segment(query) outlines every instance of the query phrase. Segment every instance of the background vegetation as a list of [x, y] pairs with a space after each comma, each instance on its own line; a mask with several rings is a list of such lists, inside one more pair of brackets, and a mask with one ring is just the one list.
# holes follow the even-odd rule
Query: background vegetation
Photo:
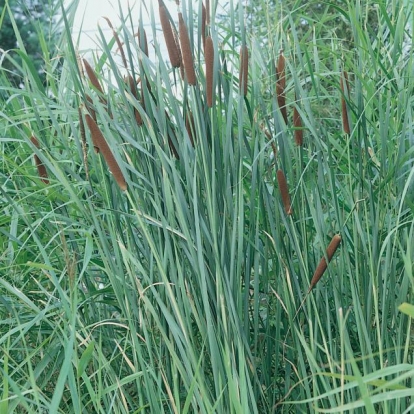
[[[253, 10], [230, 0], [224, 7], [211, 0], [205, 34], [210, 36], [204, 52], [202, 3], [183, 0], [177, 9], [183, 17], [179, 28], [176, 15], [167, 16], [183, 52], [176, 69], [160, 47], [168, 40], [153, 22], [146, 35], [149, 40], [147, 56], [143, 20], [160, 11], [143, 1], [140, 9], [120, 10], [123, 22], [108, 43], [100, 31], [101, 51], [92, 57], [76, 56], [76, 46], [69, 41], [76, 0], [64, 12], [65, 37], [59, 47], [64, 66], [58, 71], [49, 48], [42, 49], [48, 75], [44, 84], [20, 40], [13, 69], [23, 81], [22, 89], [14, 86], [5, 67], [1, 72], [0, 143], [1, 147], [0, 228], [0, 413], [34, 413], [277, 413], [302, 412], [409, 413], [414, 409], [413, 358], [414, 169], [413, 128], [414, 64], [411, 34], [414, 22], [411, 8], [402, 2], [340, 2], [303, 30], [300, 1], [289, 11], [283, 5], [262, 1], [261, 31], [249, 20]], [[326, 23], [341, 19], [352, 42], [348, 47]], [[310, 284], [321, 258], [330, 262], [320, 281]], [[247, 48], [249, 55], [247, 86], [239, 53]], [[326, 249], [333, 236], [341, 234], [341, 243], [333, 256]], [[372, 18], [379, 24], [376, 32], [366, 26]], [[190, 71], [189, 57], [194, 58], [195, 82]], [[191, 46], [186, 50], [186, 32]]]

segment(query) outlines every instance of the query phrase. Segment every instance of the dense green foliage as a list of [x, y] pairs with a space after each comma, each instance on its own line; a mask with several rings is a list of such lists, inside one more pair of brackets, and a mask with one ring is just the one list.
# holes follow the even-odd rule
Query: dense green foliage
[[[97, 56], [78, 57], [70, 41], [61, 52], [64, 56], [62, 71], [51, 72], [47, 89], [43, 86], [33, 65], [14, 66], [25, 85], [16, 89], [4, 71], [0, 73], [3, 99], [0, 103], [0, 413], [312, 413], [409, 413], [414, 410], [413, 311], [414, 296], [414, 113], [414, 51], [408, 28], [414, 28], [412, 9], [401, 1], [376, 2], [377, 33], [365, 28], [371, 9], [357, 2], [343, 2], [334, 9], [352, 33], [353, 48], [344, 48], [339, 36], [321, 37], [326, 21], [315, 19], [312, 34], [299, 34], [296, 15], [287, 13], [277, 22], [264, 19], [268, 35], [265, 42], [248, 22], [246, 10], [231, 0], [215, 19], [216, 1], [211, 1], [211, 19], [207, 29], [214, 47], [212, 108], [206, 105], [207, 81], [201, 27], [201, 3], [185, 0], [179, 4], [191, 38], [197, 85], [189, 85], [163, 52], [165, 39], [153, 22], [148, 32], [149, 56], [145, 55], [143, 27], [138, 24], [152, 15], [150, 6], [123, 11], [123, 23], [109, 44], [100, 31], [101, 49]], [[310, 290], [312, 277], [333, 235], [340, 234], [342, 241], [319, 282]], [[243, 44], [250, 50], [248, 88], [244, 97], [239, 52]], [[285, 107], [281, 107], [280, 74], [275, 71], [283, 47], [286, 61]], [[287, 214], [276, 171], [284, 171], [293, 213]], [[74, 7], [66, 14], [66, 35], [69, 40]], [[305, 133], [302, 147], [294, 142], [299, 127]], [[299, 114], [302, 128], [292, 122], [294, 108]], [[348, 116], [350, 133], [344, 133], [344, 114]], [[126, 64], [119, 63], [120, 43]], [[350, 81], [340, 84], [346, 70]], [[80, 58], [89, 59], [92, 72]], [[20, 44], [20, 56], [27, 56]]]
[[7, 76], [12, 83], [17, 86], [22, 83], [22, 73], [16, 66], [21, 66], [22, 62], [22, 58], [14, 53], [14, 50], [24, 49], [26, 53], [39, 75], [43, 83], [46, 81], [46, 62], [53, 56], [56, 60], [57, 52], [56, 48], [62, 28], [58, 24], [58, 11], [59, 4], [58, 0], [7, 0], [6, 2], [3, 0], [0, 6], [0, 47], [5, 55], [2, 59], [2, 68], [6, 70]]

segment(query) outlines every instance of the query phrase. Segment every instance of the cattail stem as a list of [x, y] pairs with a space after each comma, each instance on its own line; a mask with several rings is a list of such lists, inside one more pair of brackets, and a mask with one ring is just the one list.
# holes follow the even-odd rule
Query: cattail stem
[[292, 212], [291, 203], [288, 188], [286, 179], [284, 174], [282, 170], [279, 169], [277, 172], [277, 178], [279, 189], [286, 214], [291, 216]]
[[123, 174], [118, 163], [115, 158], [101, 131], [96, 123], [93, 119], [89, 114], [85, 114], [85, 118], [90, 131], [92, 140], [95, 147], [97, 147], [102, 154], [108, 166], [121, 190], [125, 191], [127, 189], [127, 185]]
[[[344, 133], [349, 135], [350, 133], [350, 128], [348, 114], [347, 109], [346, 98], [349, 98], [349, 90], [348, 73], [344, 70], [340, 79], [340, 86], [342, 94], [341, 99], [342, 124]], [[346, 83], [346, 88], [347, 90], [345, 92], [345, 85]]]
[[197, 81], [196, 80], [196, 76], [194, 67], [194, 63], [192, 54], [190, 40], [188, 32], [187, 27], [183, 19], [182, 13], [178, 13], [179, 21], [179, 35], [182, 53], [183, 62], [184, 66], [185, 74], [189, 85], [196, 85]]
[[286, 125], [288, 121], [286, 105], [285, 89], [286, 87], [285, 64], [285, 58], [283, 53], [283, 49], [280, 49], [277, 65], [277, 77], [276, 90], [278, 105]]
[[212, 39], [209, 35], [206, 39], [205, 53], [206, 75], [206, 83], [207, 103], [208, 107], [212, 108], [213, 104], [213, 78], [214, 56], [214, 47]]
[[180, 57], [180, 53], [178, 49], [178, 46], [175, 40], [172, 27], [168, 16], [166, 8], [162, 0], [159, 0], [159, 9], [160, 21], [166, 44], [169, 57], [172, 67], [176, 68], [180, 67], [181, 60]]
[[240, 50], [240, 61], [239, 82], [239, 88], [240, 92], [242, 92], [244, 97], [248, 96], [247, 95], [248, 89], [248, 76], [249, 62], [249, 58], [248, 49], [246, 45], [243, 45]]
[[[40, 159], [37, 155], [38, 154], [34, 154], [34, 158], [35, 162], [38, 172], [39, 177], [40, 177], [42, 182], [46, 184], [49, 184], [48, 174], [46, 168]], [[30, 139], [34, 146], [39, 149], [40, 147], [39, 143], [36, 137], [32, 135]]]
[[314, 288], [321, 278], [326, 270], [328, 264], [331, 260], [334, 254], [338, 248], [341, 242], [341, 235], [337, 234], [333, 236], [333, 237], [327, 248], [326, 253], [326, 257], [322, 257], [317, 267], [311, 280], [310, 285], [308, 292], [310, 292]]
[[120, 52], [122, 61], [124, 65], [125, 69], [126, 68], [128, 67], [126, 57], [123, 49], [123, 45], [119, 38], [118, 34], [114, 28], [109, 18], [105, 17], [103, 17], [107, 22], [113, 33], [113, 35], [117, 44], [119, 52]]

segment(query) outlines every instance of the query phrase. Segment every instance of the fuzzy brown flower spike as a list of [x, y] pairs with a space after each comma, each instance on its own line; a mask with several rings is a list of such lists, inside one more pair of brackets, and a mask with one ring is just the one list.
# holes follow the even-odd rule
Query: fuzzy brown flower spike
[[181, 47], [183, 61], [186, 78], [189, 85], [196, 85], [197, 81], [196, 80], [196, 76], [194, 67], [194, 63], [192, 54], [190, 40], [188, 32], [187, 27], [183, 19], [182, 13], [178, 13], [179, 21], [179, 36]]
[[170, 21], [168, 17], [167, 11], [165, 6], [162, 0], [159, 0], [159, 12], [161, 25], [169, 56], [172, 67], [176, 68], [180, 67], [180, 53], [176, 42], [174, 36]]
[[285, 64], [285, 59], [282, 48], [279, 54], [277, 65], [277, 77], [276, 90], [278, 105], [283, 117], [286, 124], [288, 120], [286, 106], [285, 88], [286, 88]]
[[214, 55], [214, 47], [212, 39], [209, 35], [206, 39], [205, 53], [206, 77], [206, 84], [207, 104], [210, 109], [213, 105], [213, 77]]
[[92, 141], [94, 146], [98, 148], [100, 153], [102, 154], [108, 166], [121, 190], [125, 191], [127, 189], [127, 185], [123, 174], [113, 154], [102, 133], [97, 124], [89, 114], [85, 114], [85, 118], [89, 129], [91, 134]]
[[240, 92], [242, 92], [244, 97], [248, 96], [247, 95], [248, 89], [248, 76], [249, 62], [249, 58], [248, 49], [246, 45], [243, 45], [240, 50], [240, 61], [239, 82], [239, 88]]
[[317, 267], [311, 280], [310, 285], [308, 292], [309, 292], [314, 288], [321, 278], [326, 270], [328, 265], [339, 246], [341, 242], [341, 235], [337, 234], [333, 236], [333, 237], [327, 248], [326, 253], [326, 260], [323, 256]]
[[[39, 177], [40, 177], [42, 182], [49, 185], [49, 181], [47, 172], [46, 168], [40, 159], [36, 154], [34, 154], [34, 158], [35, 162], [38, 172]], [[32, 135], [30, 139], [31, 141], [35, 146], [35, 147], [39, 149], [40, 147], [39, 143], [35, 136]]]
[[[341, 99], [342, 120], [343, 130], [346, 134], [350, 135], [350, 128], [348, 116], [346, 100], [347, 99], [344, 99], [349, 97], [349, 90], [348, 73], [344, 70], [340, 79], [340, 85], [342, 94]], [[345, 91], [345, 90], [345, 85], [346, 83], [347, 91]]]
[[286, 179], [284, 174], [282, 170], [279, 169], [277, 172], [277, 179], [280, 193], [281, 193], [282, 200], [286, 214], [291, 216], [292, 212], [291, 203], [288, 188]]

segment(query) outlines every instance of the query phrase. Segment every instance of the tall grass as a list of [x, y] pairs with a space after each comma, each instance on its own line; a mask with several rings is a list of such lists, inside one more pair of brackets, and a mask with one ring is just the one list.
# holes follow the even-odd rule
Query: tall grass
[[[42, 85], [21, 44], [5, 58], [23, 57], [21, 90], [9, 86], [6, 72], [1, 71], [1, 117], [0, 314], [0, 412], [101, 413], [232, 413], [327, 412], [410, 413], [414, 408], [413, 327], [408, 304], [413, 302], [414, 224], [413, 47], [404, 28], [414, 26], [411, 8], [402, 2], [378, 3], [378, 34], [366, 27], [367, 10], [359, 1], [343, 3], [336, 11], [352, 30], [352, 49], [341, 49], [341, 39], [319, 39], [325, 21], [315, 22], [314, 30], [298, 37], [299, 15], [281, 10], [281, 19], [268, 22], [268, 39], [257, 38], [248, 26], [243, 5], [231, 0], [223, 11], [217, 1], [209, 1], [207, 22], [203, 31], [203, 3], [182, 0], [176, 15], [164, 22], [183, 42], [185, 77], [164, 53], [165, 37], [152, 20], [149, 57], [135, 34], [144, 32], [136, 19], [152, 18], [159, 11], [146, 2], [134, 10], [119, 10], [123, 22], [109, 42], [100, 31], [100, 49], [97, 55], [78, 56], [69, 36], [76, 2], [64, 14], [66, 40], [60, 48], [64, 60], [62, 72], [49, 72], [47, 86]], [[283, 48], [283, 112], [277, 92], [277, 65]], [[205, 35], [215, 56], [206, 80], [203, 41]], [[110, 157], [93, 151], [95, 126]], [[240, 71], [240, 50], [249, 50], [248, 79]], [[87, 59], [98, 83], [81, 70], [80, 59]], [[38, 175], [33, 153], [47, 172], [48, 184]], [[325, 271], [317, 284], [311, 281], [320, 261]], [[119, 63], [117, 43], [121, 42], [127, 65]], [[342, 132], [343, 108], [348, 116], [349, 134]], [[343, 71], [348, 72], [348, 85], [340, 87]], [[335, 254], [328, 246], [341, 235]], [[304, 145], [295, 145], [299, 127]], [[285, 180], [279, 192], [278, 175]], [[271, 6], [262, 0], [263, 11]], [[45, 54], [46, 64], [54, 58]]]

